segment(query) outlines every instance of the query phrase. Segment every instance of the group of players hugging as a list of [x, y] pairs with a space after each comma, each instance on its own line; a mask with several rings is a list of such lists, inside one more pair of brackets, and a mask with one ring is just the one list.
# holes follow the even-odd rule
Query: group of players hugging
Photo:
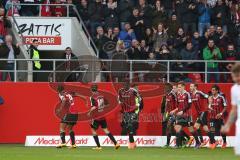
[[[169, 83], [165, 84], [165, 96], [163, 96], [162, 105], [162, 110], [164, 110], [164, 120], [166, 125], [167, 137], [167, 143], [165, 147], [169, 147], [170, 145], [171, 136], [176, 136], [176, 143], [175, 148], [178, 148], [186, 146], [191, 146], [194, 140], [196, 141], [195, 148], [197, 149], [206, 145], [208, 143], [202, 138], [201, 126], [210, 139], [209, 148], [214, 149], [218, 144], [214, 137], [221, 135], [223, 140], [222, 148], [226, 148], [226, 135], [220, 133], [221, 125], [223, 127], [227, 104], [223, 93], [221, 93], [219, 88], [217, 85], [213, 85], [210, 92], [207, 94], [198, 90], [198, 84], [190, 84], [190, 92], [186, 91], [184, 83], [181, 82], [176, 84], [171, 84]], [[128, 148], [131, 149], [137, 148], [134, 140], [134, 136], [137, 130], [139, 113], [143, 107], [143, 100], [139, 92], [137, 87], [131, 87], [128, 81], [118, 92], [118, 100], [121, 107], [122, 117], [122, 133], [129, 136], [129, 143]], [[94, 113], [103, 113], [104, 109], [109, 106], [108, 102], [102, 93], [98, 91], [98, 86], [94, 83], [91, 87], [92, 96], [90, 97], [91, 107], [87, 115], [92, 119], [92, 123], [90, 125], [93, 137], [97, 147], [92, 149], [100, 150], [102, 149], [98, 137], [97, 130], [100, 126], [114, 144], [115, 149], [117, 149], [121, 146], [117, 142], [114, 137], [108, 129], [106, 120], [104, 116], [98, 117], [93, 117]], [[58, 86], [58, 93], [61, 103], [59, 110], [61, 110], [68, 105], [68, 111], [63, 117], [60, 124], [60, 137], [62, 143], [57, 146], [57, 148], [67, 147], [66, 146], [65, 134], [68, 129], [71, 141], [71, 148], [76, 148], [75, 141], [75, 135], [73, 129], [78, 120], [78, 111], [74, 102], [74, 98], [81, 95], [74, 94], [65, 90], [63, 85]], [[189, 136], [183, 129], [187, 127], [192, 136]], [[197, 114], [197, 120], [193, 120], [194, 108]]]
[[[220, 132], [221, 128], [224, 124], [224, 119], [226, 116], [226, 109], [227, 105], [226, 100], [224, 94], [220, 90], [219, 86], [215, 85], [211, 86], [211, 91], [207, 94], [199, 90], [197, 84], [190, 84], [189, 93], [185, 88], [185, 84], [181, 82], [177, 84], [168, 84], [165, 86], [166, 94], [163, 98], [162, 103], [162, 113], [164, 113], [164, 118], [166, 130], [167, 139], [167, 143], [165, 147], [169, 147], [170, 145], [171, 136], [176, 136], [176, 144], [173, 148], [178, 148], [182, 147], [191, 146], [195, 139], [195, 148], [197, 149], [207, 145], [207, 141], [204, 141], [201, 131], [201, 126], [209, 138], [209, 148], [215, 149], [218, 144], [214, 137], [221, 135], [223, 142], [221, 147], [226, 149], [226, 135]], [[183, 129], [187, 127], [192, 136], [187, 135]], [[197, 115], [196, 120], [193, 120], [194, 110]]]
[[[122, 119], [122, 133], [129, 135], [129, 141], [128, 148], [131, 149], [137, 148], [134, 139], [134, 135], [136, 134], [136, 130], [138, 125], [138, 119], [139, 113], [143, 107], [143, 103], [141, 95], [139, 93], [137, 86], [131, 87], [129, 83], [124, 83], [124, 86], [118, 92], [118, 101], [121, 107]], [[76, 93], [72, 93], [66, 90], [63, 85], [59, 85], [57, 91], [58, 89], [58, 94], [60, 101], [60, 106], [57, 111], [58, 113], [67, 108], [67, 113], [66, 111], [60, 123], [60, 133], [61, 143], [56, 147], [59, 148], [66, 147], [65, 134], [68, 130], [71, 141], [71, 146], [68, 148], [76, 148], [75, 140], [75, 136], [73, 128], [76, 124], [78, 120], [78, 112], [76, 104], [74, 104], [74, 98], [83, 96]], [[90, 125], [93, 137], [97, 146], [92, 149], [98, 150], [102, 150], [99, 140], [97, 132], [99, 125], [114, 144], [114, 149], [119, 149], [120, 145], [119, 145], [114, 137], [108, 129], [107, 122], [104, 116], [104, 112], [105, 108], [109, 107], [108, 101], [101, 92], [98, 91], [98, 87], [95, 83], [91, 87], [92, 94], [90, 98], [91, 106], [90, 110], [87, 112], [87, 116], [92, 119]], [[95, 115], [102, 115], [100, 116], [93, 116]]]

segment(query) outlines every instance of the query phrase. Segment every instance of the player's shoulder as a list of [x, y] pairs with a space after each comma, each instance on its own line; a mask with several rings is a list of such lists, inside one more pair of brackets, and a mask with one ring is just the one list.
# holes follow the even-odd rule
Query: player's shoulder
[[231, 92], [238, 92], [240, 88], [240, 85], [236, 84], [234, 84], [231, 88]]

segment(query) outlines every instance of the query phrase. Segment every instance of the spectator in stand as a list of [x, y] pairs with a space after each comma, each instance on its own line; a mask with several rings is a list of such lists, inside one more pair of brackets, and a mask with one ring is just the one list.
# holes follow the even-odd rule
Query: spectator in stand
[[[23, 5], [21, 8], [21, 14], [19, 15], [24, 16], [34, 16], [38, 15], [38, 10], [39, 10], [38, 6]], [[40, 1], [36, 0], [20, 0], [20, 3], [25, 4], [36, 4]]]
[[105, 19], [105, 28], [113, 28], [119, 26], [118, 23], [117, 7], [117, 2], [113, 0], [108, 0], [107, 4], [106, 5], [106, 9], [105, 13], [106, 11], [105, 16], [106, 14]]
[[131, 46], [131, 41], [136, 39], [136, 36], [134, 30], [132, 29], [130, 24], [129, 23], [125, 23], [125, 29], [121, 31], [119, 35], [119, 39], [123, 41], [124, 42], [125, 48], [130, 48]]
[[104, 51], [103, 48], [104, 44], [107, 42], [107, 38], [105, 37], [103, 27], [99, 26], [98, 26], [96, 30], [97, 32], [96, 36], [94, 37], [94, 41], [96, 45], [96, 47], [97, 47], [99, 51], [100, 57], [106, 59], [106, 58], [110, 58], [112, 57], [108, 57]]
[[182, 11], [184, 8], [184, 3], [183, 5], [184, 0], [176, 0], [175, 7], [176, 14], [181, 25], [182, 27], [183, 25], [183, 20]]
[[120, 32], [120, 31], [119, 27], [114, 27], [113, 29], [113, 33], [114, 39], [118, 39]]
[[200, 45], [201, 47], [201, 40], [202, 42], [199, 32], [194, 32], [194, 33], [191, 40], [192, 42], [192, 43], [194, 50], [195, 50], [199, 52], [201, 50]]
[[229, 22], [227, 22], [230, 18], [230, 14], [228, 6], [227, 7], [225, 3], [223, 3], [223, 0], [218, 0], [217, 3], [217, 4], [213, 9], [212, 17], [213, 23], [216, 26], [222, 26], [224, 32], [226, 33], [227, 31], [227, 23]]
[[[203, 56], [204, 60], [212, 61], [216, 60], [220, 60], [222, 59], [222, 55], [219, 48], [215, 45], [214, 40], [210, 39], [208, 41], [208, 46], [204, 48], [203, 52]], [[207, 64], [207, 71], [210, 72], [219, 72], [219, 66], [217, 62], [210, 62], [208, 63]], [[207, 82], [210, 83], [211, 81], [211, 75], [213, 75], [213, 76], [215, 83], [219, 83], [220, 81], [220, 75], [217, 73], [208, 73], [207, 76]]]
[[146, 28], [145, 33], [145, 40], [147, 45], [151, 48], [153, 48], [153, 42], [154, 44], [153, 39], [153, 32], [151, 28]]
[[[59, 6], [61, 5], [57, 6], [54, 6], [53, 9], [53, 13], [52, 11], [53, 15], [53, 16], [60, 17], [65, 16], [66, 12], [64, 11], [66, 11], [64, 6]], [[55, 3], [53, 4], [64, 4], [60, 1], [62, 0], [55, 0]]]
[[19, 46], [22, 44], [18, 43], [15, 46], [13, 43], [12, 36], [10, 35], [6, 35], [5, 39], [5, 43], [3, 44], [1, 44], [0, 49], [1, 57], [4, 59], [9, 59], [5, 62], [0, 61], [2, 62], [0, 63], [4, 63], [4, 70], [10, 70], [10, 71], [2, 73], [2, 81], [6, 81], [7, 80], [7, 76], [9, 73], [11, 81], [14, 81], [14, 61], [20, 53], [20, 51]]
[[198, 50], [196, 50], [193, 46], [192, 42], [190, 40], [188, 43], [187, 41], [186, 47], [182, 49], [180, 53], [182, 61], [183, 60], [189, 60], [189, 62], [184, 62], [183, 65], [185, 69], [185, 70], [190, 71], [194, 71], [192, 70], [198, 71], [199, 67], [198, 68], [199, 64], [200, 63], [193, 62], [190, 60], [198, 60], [199, 58]]
[[223, 52], [226, 47], [227, 49], [228, 37], [226, 35], [225, 31], [224, 33], [221, 26], [218, 26], [214, 35], [214, 40], [215, 44], [219, 47], [222, 52]]
[[202, 36], [203, 36], [205, 32], [207, 29], [208, 28], [210, 27], [211, 19], [211, 9], [209, 5], [207, 4], [207, 0], [201, 0], [201, 1], [198, 6], [198, 16], [199, 14], [198, 21], [198, 31], [201, 37]]
[[105, 40], [104, 39], [105, 43], [103, 44], [103, 48], [104, 52], [106, 52], [108, 60], [109, 59], [110, 59], [112, 58], [113, 50], [110, 49], [109, 51], [108, 48], [109, 50], [108, 46], [112, 46], [113, 44], [117, 43], [118, 39], [118, 37], [116, 37], [113, 33], [113, 32], [112, 28], [108, 28], [106, 33], [105, 34], [104, 38]]
[[187, 37], [184, 32], [183, 28], [180, 27], [178, 30], [176, 37], [174, 39], [174, 45], [175, 49], [179, 52], [185, 47], [187, 39]]
[[156, 52], [156, 59], [159, 60], [171, 60], [172, 58], [170, 53], [170, 49], [169, 51], [167, 44], [162, 44], [162, 45], [159, 52]]
[[157, 61], [156, 63], [155, 59], [156, 61], [155, 54], [152, 52], [149, 53], [149, 58], [146, 60], [148, 60], [147, 62], [148, 66], [146, 67], [150, 72], [149, 74], [148, 72], [145, 76], [146, 81], [149, 82], [156, 82], [159, 80], [157, 79], [158, 77], [156, 73], [151, 73], [152, 70], [153, 71], [157, 71]]
[[89, 4], [88, 11], [90, 19], [90, 24], [91, 34], [94, 35], [95, 35], [96, 27], [101, 26], [102, 26], [102, 25], [104, 18], [104, 13], [105, 13], [104, 9], [104, 5], [103, 5], [101, 0], [96, 0], [94, 1]]
[[[232, 44], [228, 44], [227, 49], [224, 53], [223, 56], [223, 60], [229, 61], [233, 61], [240, 60], [240, 56], [235, 49], [234, 45]], [[231, 70], [231, 68], [234, 63], [228, 62], [226, 63], [222, 63], [223, 67], [222, 71], [225, 72], [230, 72]], [[224, 76], [224, 82], [230, 82], [227, 80], [231, 79], [231, 76], [228, 74], [223, 74]]]
[[145, 40], [142, 40], [140, 44], [141, 50], [141, 51], [144, 55], [144, 59], [147, 59], [148, 57], [148, 53], [149, 53], [151, 49], [150, 46], [147, 45]]
[[154, 30], [153, 39], [153, 43], [154, 41], [153, 47], [155, 51], [159, 51], [161, 46], [163, 45], [161, 44], [166, 44], [168, 39], [168, 35], [166, 30], [164, 28], [163, 24], [160, 23], [157, 28], [157, 30], [153, 28]]
[[[51, 17], [52, 15], [52, 9], [53, 7], [52, 6], [44, 5], [41, 7], [41, 16], [47, 17]], [[42, 4], [51, 4], [51, 1], [49, 0], [44, 0]]]
[[10, 20], [5, 16], [5, 12], [4, 8], [0, 8], [0, 39], [3, 40], [4, 40], [5, 35], [8, 33], [8, 29], [12, 27]]
[[164, 8], [161, 4], [161, 1], [159, 0], [157, 0], [154, 7], [153, 14], [153, 19], [152, 26], [156, 28], [159, 23], [166, 24], [168, 17], [167, 13], [166, 13]]
[[130, 15], [131, 17], [132, 11], [133, 5], [134, 5], [131, 0], [120, 0], [120, 1], [117, 7], [117, 12], [119, 17], [120, 25], [121, 26], [120, 29], [123, 30], [124, 30], [125, 26], [125, 23], [128, 22]]
[[182, 19], [183, 25], [183, 26], [185, 33], [190, 34], [196, 31], [197, 27], [196, 26], [198, 15], [197, 4], [193, 1], [195, 0], [187, 0], [183, 2], [183, 8], [181, 12]]
[[81, 1], [80, 5], [78, 2], [77, 5], [77, 9], [84, 23], [88, 28], [89, 24], [89, 20], [88, 7], [88, 1], [86, 0], [81, 0]]
[[170, 20], [167, 22], [167, 32], [169, 36], [171, 39], [175, 37], [176, 37], [178, 29], [179, 27], [180, 29], [180, 24], [178, 20], [177, 19], [177, 15], [174, 13], [173, 13]]
[[66, 16], [73, 17], [77, 17], [77, 16], [72, 5], [73, 5], [73, 0], [67, 0], [66, 3], [67, 4], [69, 5], [69, 9], [68, 12], [69, 12], [67, 16], [67, 7], [65, 7], [66, 12]]
[[138, 8], [134, 8], [133, 10], [133, 14], [134, 15], [130, 16], [129, 20], [128, 20], [133, 29], [135, 33], [136, 37], [137, 40], [140, 41], [144, 38], [144, 20], [142, 16], [140, 16]]
[[142, 53], [140, 45], [138, 41], [137, 40], [133, 40], [132, 42], [132, 46], [127, 50], [126, 54], [128, 55], [128, 59], [135, 60], [143, 60], [145, 58], [143, 53]]
[[142, 16], [144, 19], [144, 23], [145, 27], [151, 27], [152, 21], [152, 9], [146, 2], [146, 0], [138, 0], [138, 3], [137, 8], [139, 8], [140, 16]]
[[174, 2], [175, 4], [175, 0], [161, 0], [163, 6], [168, 17], [169, 18], [171, 18], [175, 6]]
[[216, 6], [217, 2], [217, 0], [207, 0], [207, 4], [212, 8]]
[[21, 7], [20, 5], [13, 6], [13, 10], [12, 7], [12, 3], [15, 4], [20, 4], [20, 1], [18, 0], [8, 0], [6, 3], [5, 7], [6, 11], [6, 15], [8, 16], [12, 16], [12, 14], [15, 16], [19, 16], [20, 14], [19, 15]]

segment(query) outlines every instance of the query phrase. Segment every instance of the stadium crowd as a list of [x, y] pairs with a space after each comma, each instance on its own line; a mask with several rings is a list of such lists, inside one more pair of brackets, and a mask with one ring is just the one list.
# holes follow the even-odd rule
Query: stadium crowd
[[[240, 0], [117, 0], [50, 0], [2, 0], [1, 4], [0, 13], [2, 17], [0, 21], [0, 39], [2, 40], [6, 34], [6, 28], [9, 28], [7, 16], [11, 16], [12, 12], [11, 7], [11, 3], [22, 3], [33, 4], [37, 3], [48, 4], [75, 4], [85, 24], [89, 30], [100, 53], [100, 59], [119, 59], [142, 60], [226, 60], [239, 60], [240, 44]], [[204, 64], [191, 62], [172, 62], [170, 65], [172, 71], [205, 71]], [[67, 11], [65, 6], [43, 6], [41, 9], [41, 16], [66, 16]], [[39, 6], [15, 6], [13, 10], [13, 15], [28, 16], [39, 16]], [[171, 81], [190, 81], [201, 82], [204, 76], [200, 74], [183, 74], [179, 73], [170, 75]], [[228, 72], [231, 67], [231, 63], [219, 63], [213, 62], [207, 64], [207, 70], [211, 72]], [[224, 74], [208, 74], [208, 82], [211, 82], [211, 76], [215, 82], [230, 80], [228, 75]], [[155, 71], [159, 71], [159, 65], [154, 64], [154, 62], [149, 63], [147, 68]], [[158, 81], [159, 78], [149, 74], [148, 79], [152, 81]], [[70, 6], [69, 11], [69, 16], [76, 16], [76, 14]], [[166, 67], [166, 63], [161, 63], [160, 68], [162, 65]], [[103, 65], [107, 71], [107, 65]], [[124, 70], [124, 68], [119, 68], [119, 70]]]

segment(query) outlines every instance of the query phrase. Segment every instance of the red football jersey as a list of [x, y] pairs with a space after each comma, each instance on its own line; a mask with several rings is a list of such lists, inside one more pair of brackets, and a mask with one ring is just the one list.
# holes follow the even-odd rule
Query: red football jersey
[[227, 105], [225, 97], [219, 94], [215, 97], [213, 97], [213, 102], [212, 100], [211, 108], [214, 109], [210, 111], [210, 117], [211, 119], [215, 119], [216, 115], [220, 113], [221, 113], [225, 106], [226, 108], [227, 106]]
[[65, 91], [63, 93], [59, 94], [59, 97], [61, 101], [65, 100], [65, 101], [69, 107], [68, 112], [72, 114], [78, 114], [77, 106], [75, 105], [73, 96], [69, 93]]
[[186, 117], [191, 116], [192, 114], [191, 109], [189, 108], [192, 102], [189, 92], [185, 91], [182, 93], [178, 93], [177, 96], [177, 106], [179, 111], [184, 111], [184, 112], [183, 116]]
[[172, 91], [166, 95], [165, 110], [165, 111], [169, 113], [173, 110], [176, 109], [177, 105], [177, 97], [176, 93], [175, 93]]
[[94, 94], [90, 97], [91, 107], [96, 107], [97, 115], [98, 113], [97, 117], [98, 116], [102, 118], [96, 118], [99, 120], [105, 119], [104, 116], [104, 115], [100, 115], [102, 113], [104, 114], [104, 110], [105, 104], [104, 96], [99, 93], [100, 92], [94, 92], [96, 93], [92, 93]]
[[138, 94], [136, 90], [132, 88], [130, 88], [130, 89], [126, 91], [126, 90], [122, 88], [121, 90], [120, 88], [118, 95], [120, 96], [118, 97], [121, 104], [121, 105], [123, 112], [134, 112], [132, 111], [136, 110], [137, 106], [136, 105], [136, 99]]
[[195, 108], [198, 115], [199, 115], [203, 112], [207, 111], [208, 110], [206, 106], [205, 107], [202, 100], [205, 99], [209, 98], [207, 97], [209, 96], [201, 91], [198, 91], [198, 90], [194, 93], [191, 92], [190, 95], [192, 100], [192, 104]]

